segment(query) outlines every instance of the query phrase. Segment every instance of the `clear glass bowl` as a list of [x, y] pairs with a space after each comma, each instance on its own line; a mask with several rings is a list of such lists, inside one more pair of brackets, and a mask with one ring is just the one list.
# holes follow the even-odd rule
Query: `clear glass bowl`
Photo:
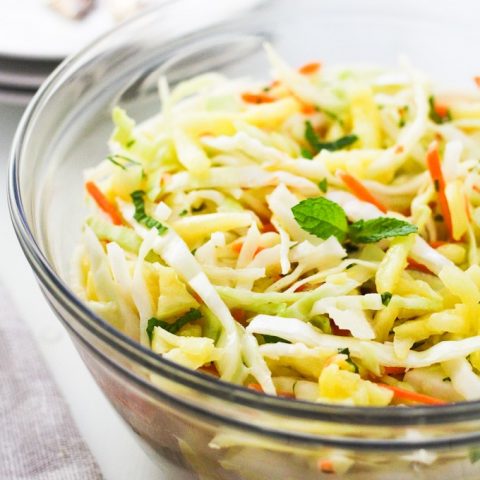
[[159, 110], [156, 82], [161, 72], [172, 82], [213, 69], [232, 76], [247, 75], [267, 78], [267, 65], [261, 44], [268, 39], [294, 65], [316, 58], [329, 63], [360, 62], [394, 64], [399, 54], [405, 52], [416, 65], [448, 84], [466, 84], [475, 73], [471, 55], [461, 55], [467, 45], [480, 45], [475, 16], [464, 9], [470, 2], [431, 2], [400, 2], [340, 0], [324, 1], [295, 0], [220, 2], [208, 5], [194, 0], [172, 1], [121, 26], [61, 65], [45, 84], [27, 110], [16, 135], [10, 173], [9, 202], [17, 235], [50, 305], [68, 329], [82, 357], [109, 400], [150, 451], [168, 470], [164, 480], [218, 479], [317, 479], [327, 477], [331, 460], [338, 475], [332, 478], [361, 479], [480, 479], [480, 462], [475, 462], [480, 444], [480, 402], [472, 402], [434, 408], [358, 408], [316, 404], [265, 396], [180, 367], [151, 353], [108, 325], [85, 307], [68, 288], [69, 265], [84, 217], [82, 170], [95, 164], [107, 154], [106, 142], [112, 127], [110, 117], [111, 108], [118, 103], [140, 122]]

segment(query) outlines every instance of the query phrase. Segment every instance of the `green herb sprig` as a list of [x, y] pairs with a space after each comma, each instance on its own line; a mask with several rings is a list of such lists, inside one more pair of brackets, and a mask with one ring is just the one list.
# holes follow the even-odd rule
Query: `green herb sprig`
[[161, 223], [145, 213], [145, 205], [144, 200], [145, 192], [141, 190], [138, 190], [131, 193], [130, 195], [135, 208], [134, 219], [146, 226], [148, 228], [156, 228], [160, 235], [165, 233], [169, 229]]
[[[336, 140], [328, 142], [324, 142], [319, 138], [312, 125], [310, 121], [307, 120], [305, 123], [305, 139], [313, 151], [315, 155], [322, 150], [337, 151], [345, 148], [353, 144], [358, 140], [358, 136], [354, 134], [347, 135], [339, 138]], [[301, 155], [305, 156], [303, 150]]]
[[405, 221], [390, 217], [381, 217], [369, 220], [360, 220], [349, 225], [346, 214], [342, 207], [336, 203], [323, 197], [318, 197], [303, 200], [292, 208], [292, 212], [296, 221], [302, 229], [320, 238], [326, 239], [333, 235], [341, 242], [348, 240], [352, 243], [357, 244], [375, 243], [386, 238], [405, 236], [418, 231], [417, 227]]
[[153, 333], [155, 327], [160, 327], [169, 332], [170, 333], [175, 334], [185, 325], [201, 318], [201, 313], [199, 309], [192, 309], [191, 309], [172, 323], [167, 322], [153, 317], [148, 320], [147, 325], [146, 332], [151, 342]]

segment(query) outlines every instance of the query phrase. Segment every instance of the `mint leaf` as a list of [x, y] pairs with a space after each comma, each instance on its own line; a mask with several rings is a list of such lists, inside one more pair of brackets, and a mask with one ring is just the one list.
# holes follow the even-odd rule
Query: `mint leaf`
[[381, 294], [381, 299], [382, 303], [384, 306], [388, 306], [390, 302], [392, 297], [392, 293], [387, 291]]
[[326, 239], [333, 235], [340, 241], [345, 240], [348, 230], [347, 218], [343, 209], [336, 203], [322, 197], [306, 199], [302, 201], [291, 209], [295, 219], [302, 229], [320, 238]]
[[171, 333], [175, 334], [184, 326], [189, 323], [201, 318], [201, 313], [199, 309], [191, 309], [172, 323], [169, 323], [165, 321], [153, 317], [149, 319], [147, 325], [146, 332], [151, 342], [153, 333], [154, 328], [158, 326]]
[[372, 220], [360, 220], [350, 225], [349, 230], [349, 238], [354, 243], [374, 243], [386, 238], [402, 236], [405, 236], [418, 231], [417, 227], [407, 222], [395, 218], [385, 217], [380, 217]]
[[357, 135], [352, 134], [341, 137], [335, 141], [327, 142], [322, 142], [319, 138], [314, 129], [310, 121], [305, 121], [305, 138], [315, 152], [317, 153], [325, 149], [331, 151], [335, 151], [340, 150], [349, 146], [356, 142], [358, 139]]

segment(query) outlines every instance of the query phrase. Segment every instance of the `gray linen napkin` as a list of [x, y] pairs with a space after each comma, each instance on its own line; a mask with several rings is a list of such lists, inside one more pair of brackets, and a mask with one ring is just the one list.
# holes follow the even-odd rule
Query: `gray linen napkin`
[[87, 447], [81, 438], [65, 402], [52, 378], [28, 328], [19, 317], [12, 304], [5, 289], [0, 285], [0, 480], [94, 480], [103, 478], [100, 471]]

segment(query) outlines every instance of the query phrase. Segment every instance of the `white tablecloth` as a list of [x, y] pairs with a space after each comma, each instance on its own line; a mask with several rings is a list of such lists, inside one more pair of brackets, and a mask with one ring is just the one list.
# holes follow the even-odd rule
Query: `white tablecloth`
[[23, 109], [0, 105], [0, 278], [10, 293], [22, 318], [32, 331], [61, 391], [66, 399], [78, 428], [92, 452], [107, 480], [162, 480], [162, 469], [155, 465], [137, 444], [134, 436], [105, 399], [81, 361], [66, 332], [50, 310], [37, 285], [32, 272], [20, 248], [11, 225], [6, 198], [7, 166], [12, 138]]

